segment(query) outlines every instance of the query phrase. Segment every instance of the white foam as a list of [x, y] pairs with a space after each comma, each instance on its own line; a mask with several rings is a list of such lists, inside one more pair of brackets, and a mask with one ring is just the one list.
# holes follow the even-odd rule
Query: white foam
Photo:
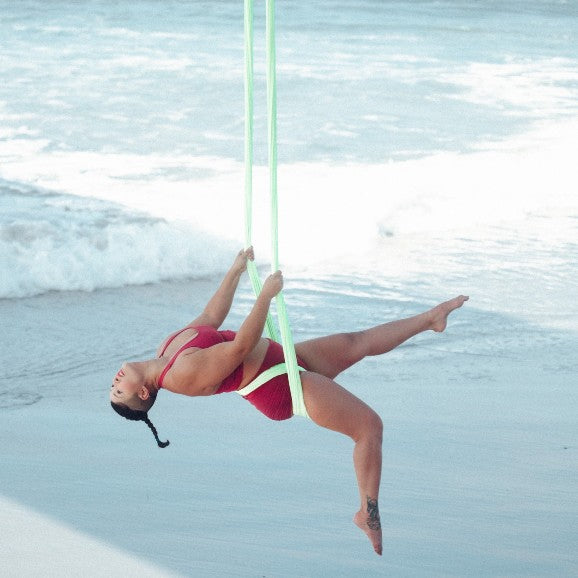
[[14, 192], [8, 199], [4, 188], [4, 205], [0, 228], [0, 297], [20, 297], [34, 295], [51, 290], [91, 290], [101, 287], [113, 287], [189, 277], [201, 277], [221, 271], [231, 252], [226, 243], [184, 222], [168, 222], [103, 201], [55, 194], [40, 194], [26, 190], [24, 196]]
[[[578, 143], [578, 120], [544, 124], [523, 135], [500, 143], [487, 143], [471, 154], [444, 153], [418, 159], [377, 164], [292, 163], [279, 166], [279, 234], [282, 266], [316, 268], [321, 261], [327, 270], [340, 270], [345, 255], [355, 256], [357, 268], [369, 267], [376, 244], [386, 243], [394, 250], [416, 236], [422, 245], [463, 236], [492, 244], [489, 229], [506, 225], [524, 238], [533, 238], [536, 222], [527, 220], [534, 215], [545, 220], [540, 232], [543, 243], [572, 242], [572, 228], [556, 226], [558, 219], [577, 216], [573, 153]], [[15, 138], [0, 143], [3, 175], [10, 179], [80, 197], [102, 199], [144, 214], [148, 219], [138, 225], [130, 214], [125, 221], [110, 221], [102, 231], [94, 223], [79, 234], [82, 206], [73, 207], [79, 220], [30, 225], [31, 242], [27, 247], [4, 246], [3, 264], [11, 273], [3, 276], [1, 296], [18, 296], [50, 289], [88, 289], [216, 272], [218, 256], [243, 243], [244, 164], [216, 157], [122, 154], [99, 152], [50, 151], [43, 140]], [[259, 166], [254, 170], [254, 214], [253, 241], [261, 261], [268, 261], [270, 242], [267, 168]]]
[[499, 108], [506, 114], [518, 115], [522, 114], [543, 118], [547, 115], [577, 111], [575, 95], [571, 87], [578, 79], [578, 73], [572, 60], [562, 58], [512, 59], [500, 63], [480, 62], [473, 62], [466, 65], [464, 69], [440, 73], [440, 80], [454, 84], [464, 90], [452, 98], [464, 100], [487, 107], [491, 106]]

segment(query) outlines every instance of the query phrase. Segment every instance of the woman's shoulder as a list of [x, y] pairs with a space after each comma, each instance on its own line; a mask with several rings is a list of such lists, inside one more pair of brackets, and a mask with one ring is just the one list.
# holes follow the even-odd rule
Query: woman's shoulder
[[[157, 350], [157, 358], [166, 355], [174, 355], [182, 346], [196, 347], [201, 349], [205, 349], [222, 342], [227, 341], [232, 341], [235, 337], [236, 333], [228, 330], [220, 331], [211, 325], [195, 325], [189, 324], [183, 328], [169, 335], [162, 343]], [[182, 334], [183, 338], [179, 338]]]
[[[198, 328], [192, 325], [188, 325], [172, 333], [163, 340], [158, 348], [156, 353], [156, 357], [162, 357], [167, 351], [172, 342], [182, 334], [189, 330], [196, 331], [198, 332]], [[192, 333], [184, 337], [190, 337], [194, 334]]]

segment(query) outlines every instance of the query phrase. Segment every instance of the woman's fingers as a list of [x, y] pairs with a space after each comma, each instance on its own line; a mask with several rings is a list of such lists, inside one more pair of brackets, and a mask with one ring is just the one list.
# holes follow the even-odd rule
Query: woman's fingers
[[246, 270], [247, 260], [254, 260], [254, 253], [252, 245], [250, 248], [240, 250], [236, 257], [234, 266], [241, 272]]
[[283, 276], [281, 271], [279, 270], [270, 275], [265, 282], [263, 289], [267, 291], [272, 296], [277, 295], [281, 290], [283, 286]]

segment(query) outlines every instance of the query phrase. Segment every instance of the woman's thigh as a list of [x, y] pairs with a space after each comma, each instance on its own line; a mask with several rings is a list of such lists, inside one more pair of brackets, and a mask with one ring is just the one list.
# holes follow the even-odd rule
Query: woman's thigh
[[381, 427], [381, 420], [376, 412], [365, 403], [350, 392], [325, 376], [310, 372], [302, 372], [301, 379], [305, 403], [310, 418], [317, 424], [330, 430], [337, 431], [357, 440], [367, 428]]
[[363, 343], [358, 333], [342, 333], [318, 338], [295, 344], [296, 353], [307, 365], [311, 371], [333, 379], [343, 371], [364, 358]]

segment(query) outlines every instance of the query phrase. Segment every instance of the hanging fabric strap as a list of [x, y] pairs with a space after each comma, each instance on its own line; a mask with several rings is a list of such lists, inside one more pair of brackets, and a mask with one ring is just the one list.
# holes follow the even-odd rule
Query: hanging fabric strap
[[[263, 385], [268, 381], [286, 373], [287, 373], [287, 368], [286, 363], [280, 363], [266, 370], [243, 388], [235, 391], [241, 396], [245, 397]], [[298, 367], [298, 371], [306, 371], [303, 367]]]
[[[245, 87], [245, 187], [245, 248], [252, 246], [252, 207], [253, 189], [252, 185], [253, 167], [253, 49], [253, 0], [245, 0], [244, 9], [245, 69], [244, 81]], [[262, 288], [262, 284], [258, 274], [257, 267], [253, 261], [248, 261], [247, 269], [255, 295], [259, 295]], [[280, 337], [270, 313], [268, 313], [266, 323], [266, 335], [279, 343]]]
[[[275, 0], [266, 0], [266, 41], [268, 140], [269, 172], [269, 184], [271, 211], [270, 215], [272, 251], [271, 267], [273, 272], [279, 269], [278, 240], [277, 164], [276, 64], [275, 35]], [[253, 156], [253, 0], [245, 0], [245, 243], [248, 248], [252, 243], [252, 178]], [[282, 343], [292, 400], [294, 414], [308, 417], [305, 406], [296, 355], [283, 294], [281, 291], [276, 298], [276, 306], [281, 338], [269, 314], [267, 318], [266, 327], [269, 337]], [[262, 286], [254, 262], [248, 262], [248, 270], [254, 290], [258, 296]]]

